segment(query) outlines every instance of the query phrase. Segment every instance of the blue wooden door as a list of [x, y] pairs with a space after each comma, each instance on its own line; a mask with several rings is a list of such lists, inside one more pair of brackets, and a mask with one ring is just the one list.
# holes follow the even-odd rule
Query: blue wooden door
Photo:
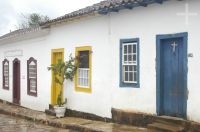
[[184, 39], [180, 37], [181, 38], [170, 38], [161, 40], [160, 51], [160, 86], [161, 98], [160, 96], [161, 102], [161, 113], [164, 115], [178, 117], [183, 117], [183, 119], [186, 115], [186, 109], [185, 105], [187, 100], [186, 94], [186, 90], [184, 84], [185, 73], [184, 70], [184, 47], [183, 43]]

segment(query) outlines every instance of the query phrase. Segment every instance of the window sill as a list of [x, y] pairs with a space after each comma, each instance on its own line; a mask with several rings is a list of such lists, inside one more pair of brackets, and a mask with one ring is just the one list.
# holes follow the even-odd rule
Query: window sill
[[122, 88], [124, 87], [127, 88], [140, 88], [140, 84], [138, 83], [128, 83], [120, 82], [120, 85], [118, 85]]
[[75, 87], [76, 92], [78, 92], [91, 93], [92, 92], [91, 87], [85, 88], [87, 87], [82, 87], [76, 86], [78, 87]]
[[29, 92], [28, 91], [28, 95], [32, 96], [37, 97], [37, 93]]
[[9, 87], [3, 87], [4, 90], [9, 90]]

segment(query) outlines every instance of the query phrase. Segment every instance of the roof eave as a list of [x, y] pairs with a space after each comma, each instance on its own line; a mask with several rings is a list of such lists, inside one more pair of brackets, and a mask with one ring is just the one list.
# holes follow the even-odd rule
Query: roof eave
[[131, 10], [136, 7], [142, 7], [140, 6], [145, 7], [149, 6], [148, 5], [156, 3], [161, 4], [165, 1], [169, 1], [167, 0], [141, 0], [143, 1], [139, 0], [141, 1], [138, 0], [138, 1], [134, 3], [135, 2], [131, 2], [121, 3], [123, 4], [113, 6], [100, 8], [98, 11], [98, 13], [102, 15], [106, 15], [111, 12], [119, 12], [120, 10], [127, 9]]
[[27, 39], [32, 39], [44, 36], [48, 34], [49, 34], [50, 30], [50, 28], [46, 28], [44, 29], [38, 28], [40, 29], [30, 31], [28, 32], [24, 32], [17, 34], [16, 34], [3, 38], [0, 39], [0, 45], [6, 44], [8, 43], [12, 43], [20, 41], [29, 40]]
[[[161, 4], [165, 1], [169, 1], [167, 0], [123, 0], [120, 2], [114, 2], [114, 4], [113, 5], [113, 1], [102, 1], [92, 6], [87, 7], [73, 12], [57, 18], [41, 24], [42, 27], [48, 27], [52, 25], [75, 20], [78, 18], [79, 20], [82, 16], [83, 17], [93, 14], [91, 15], [97, 14], [102, 15], [106, 15], [111, 12], [119, 12], [120, 10], [127, 9], [133, 9], [133, 8], [141, 6], [146, 7], [150, 4], [157, 3]], [[102, 4], [103, 3], [105, 4]]]
[[56, 19], [55, 21], [45, 22], [47, 23], [42, 23], [40, 26], [43, 28], [48, 28], [52, 25], [57, 25], [58, 24], [71, 22], [82, 19], [94, 16], [96, 16], [101, 15], [96, 11], [88, 13], [87, 14], [79, 15], [71, 17], [67, 17], [62, 19]]

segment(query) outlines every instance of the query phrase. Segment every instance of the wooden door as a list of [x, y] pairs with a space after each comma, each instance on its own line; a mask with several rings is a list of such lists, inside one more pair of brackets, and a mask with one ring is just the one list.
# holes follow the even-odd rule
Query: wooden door
[[[51, 97], [51, 104], [53, 105], [57, 104], [57, 98], [60, 93], [61, 88], [59, 84], [55, 83], [55, 76], [52, 72], [52, 82]], [[56, 64], [58, 61], [59, 60], [65, 61], [64, 60], [64, 49], [53, 49], [52, 52], [52, 64]], [[63, 96], [63, 92], [62, 95]], [[63, 97], [61, 98], [63, 99]]]
[[14, 58], [13, 65], [13, 103], [18, 104], [20, 104], [20, 61], [16, 58], [15, 60]]
[[182, 37], [171, 37], [164, 39], [163, 38], [160, 42], [160, 56], [159, 63], [160, 61], [159, 72], [159, 81], [160, 87], [159, 85], [160, 103], [160, 114], [163, 115], [171, 116], [176, 117], [180, 117], [184, 118], [186, 117], [187, 99], [187, 73], [186, 69], [187, 65], [186, 61], [187, 59], [186, 52], [186, 46], [184, 43], [184, 38]]

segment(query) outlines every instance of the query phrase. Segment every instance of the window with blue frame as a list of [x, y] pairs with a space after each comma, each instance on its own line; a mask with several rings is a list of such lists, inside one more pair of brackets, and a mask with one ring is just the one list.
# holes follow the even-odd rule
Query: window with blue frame
[[120, 87], [132, 87], [139, 88], [139, 39], [137, 38], [133, 39], [121, 39], [120, 42]]

